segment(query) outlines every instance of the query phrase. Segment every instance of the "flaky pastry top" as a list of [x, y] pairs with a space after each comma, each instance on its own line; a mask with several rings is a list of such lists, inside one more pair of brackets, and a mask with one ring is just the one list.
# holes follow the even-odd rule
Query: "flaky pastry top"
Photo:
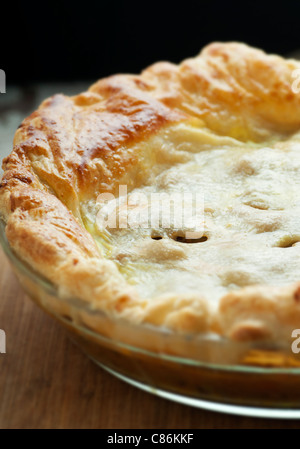
[[[44, 101], [38, 109], [22, 122], [15, 135], [13, 152], [3, 160], [4, 173], [0, 187], [0, 214], [6, 225], [6, 235], [11, 246], [20, 258], [56, 285], [61, 297], [76, 297], [86, 302], [88, 308], [100, 310], [135, 323], [146, 323], [186, 333], [212, 332], [237, 340], [289, 340], [292, 329], [300, 326], [300, 233], [298, 220], [300, 204], [300, 95], [292, 90], [293, 75], [300, 66], [299, 62], [282, 58], [239, 43], [213, 43], [202, 50], [200, 54], [177, 65], [166, 62], [155, 63], [138, 75], [116, 75], [98, 81], [87, 91], [72, 97], [59, 94]], [[118, 195], [119, 185], [126, 185], [128, 196], [136, 191], [149, 192], [204, 191], [205, 239], [193, 243], [174, 237], [174, 232], [151, 228], [145, 231], [100, 229], [96, 227], [97, 199], [102, 192]]]

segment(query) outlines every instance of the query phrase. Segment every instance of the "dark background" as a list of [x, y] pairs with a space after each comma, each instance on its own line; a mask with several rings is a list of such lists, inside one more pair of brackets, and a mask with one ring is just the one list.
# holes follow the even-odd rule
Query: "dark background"
[[184, 58], [197, 54], [203, 46], [212, 41], [226, 41], [233, 40], [242, 41], [270, 52], [286, 55], [300, 48], [300, 1], [265, 2], [261, 1], [191, 1], [183, 0], [179, 2], [163, 1], [96, 1], [84, 0], [80, 2], [69, 1], [51, 2], [2, 2], [1, 27], [0, 33], [1, 41], [0, 67], [6, 71], [8, 83], [24, 84], [41, 81], [93, 80], [114, 73], [136, 73], [157, 60], [167, 60], [178, 62]]

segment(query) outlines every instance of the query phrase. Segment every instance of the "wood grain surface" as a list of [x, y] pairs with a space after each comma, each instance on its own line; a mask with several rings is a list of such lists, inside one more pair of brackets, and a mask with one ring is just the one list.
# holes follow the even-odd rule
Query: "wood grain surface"
[[150, 429], [164, 428], [168, 429], [243, 428], [299, 428], [299, 421], [256, 419], [209, 412], [167, 401], [136, 389], [111, 376], [91, 362], [69, 339], [59, 325], [36, 306], [22, 291], [4, 255], [1, 250], [0, 255], [0, 328], [6, 332], [7, 343], [6, 354], [0, 354], [0, 428], [34, 428], [43, 429], [47, 428], [64, 429], [68, 428], [137, 429], [145, 428]]

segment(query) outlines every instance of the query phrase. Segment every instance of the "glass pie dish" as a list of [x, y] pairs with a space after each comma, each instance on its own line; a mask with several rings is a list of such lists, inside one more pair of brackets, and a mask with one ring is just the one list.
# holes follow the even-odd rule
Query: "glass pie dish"
[[82, 351], [98, 365], [125, 381], [148, 392], [185, 404], [210, 410], [250, 416], [274, 418], [300, 418], [300, 357], [293, 353], [289, 345], [276, 346], [260, 342], [236, 342], [210, 334], [190, 337], [177, 334], [148, 325], [135, 325], [109, 317], [104, 312], [92, 310], [82, 301], [75, 298], [62, 299], [58, 296], [56, 287], [47, 280], [36, 273], [13, 252], [6, 238], [4, 221], [0, 221], [0, 238], [2, 246], [22, 286], [35, 303], [59, 322]]

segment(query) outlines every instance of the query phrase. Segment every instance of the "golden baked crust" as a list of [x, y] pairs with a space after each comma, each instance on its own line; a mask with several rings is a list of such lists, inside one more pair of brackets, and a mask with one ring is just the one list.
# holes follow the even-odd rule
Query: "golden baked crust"
[[[299, 62], [271, 55], [239, 43], [214, 43], [205, 48], [197, 57], [176, 65], [165, 62], [155, 64], [138, 76], [117, 75], [99, 81], [86, 92], [71, 98], [59, 94], [48, 99], [21, 124], [15, 135], [13, 152], [3, 162], [4, 175], [0, 187], [0, 213], [6, 224], [6, 234], [11, 246], [22, 259], [57, 286], [62, 297], [73, 296], [85, 301], [88, 307], [100, 309], [133, 322], [145, 322], [183, 332], [214, 332], [238, 340], [265, 339], [275, 341], [289, 340], [292, 329], [300, 327], [300, 232], [297, 220], [300, 204], [298, 180], [300, 169], [300, 96], [291, 90], [293, 70], [300, 68]], [[126, 184], [129, 194], [137, 189], [148, 192], [155, 190], [173, 192], [190, 187], [195, 190], [206, 186], [207, 190], [205, 198], [205, 234], [207, 241], [191, 245], [171, 239], [166, 233], [161, 240], [151, 240], [156, 229], [101, 232], [95, 226], [97, 199], [100, 193], [118, 194], [118, 186]]]

